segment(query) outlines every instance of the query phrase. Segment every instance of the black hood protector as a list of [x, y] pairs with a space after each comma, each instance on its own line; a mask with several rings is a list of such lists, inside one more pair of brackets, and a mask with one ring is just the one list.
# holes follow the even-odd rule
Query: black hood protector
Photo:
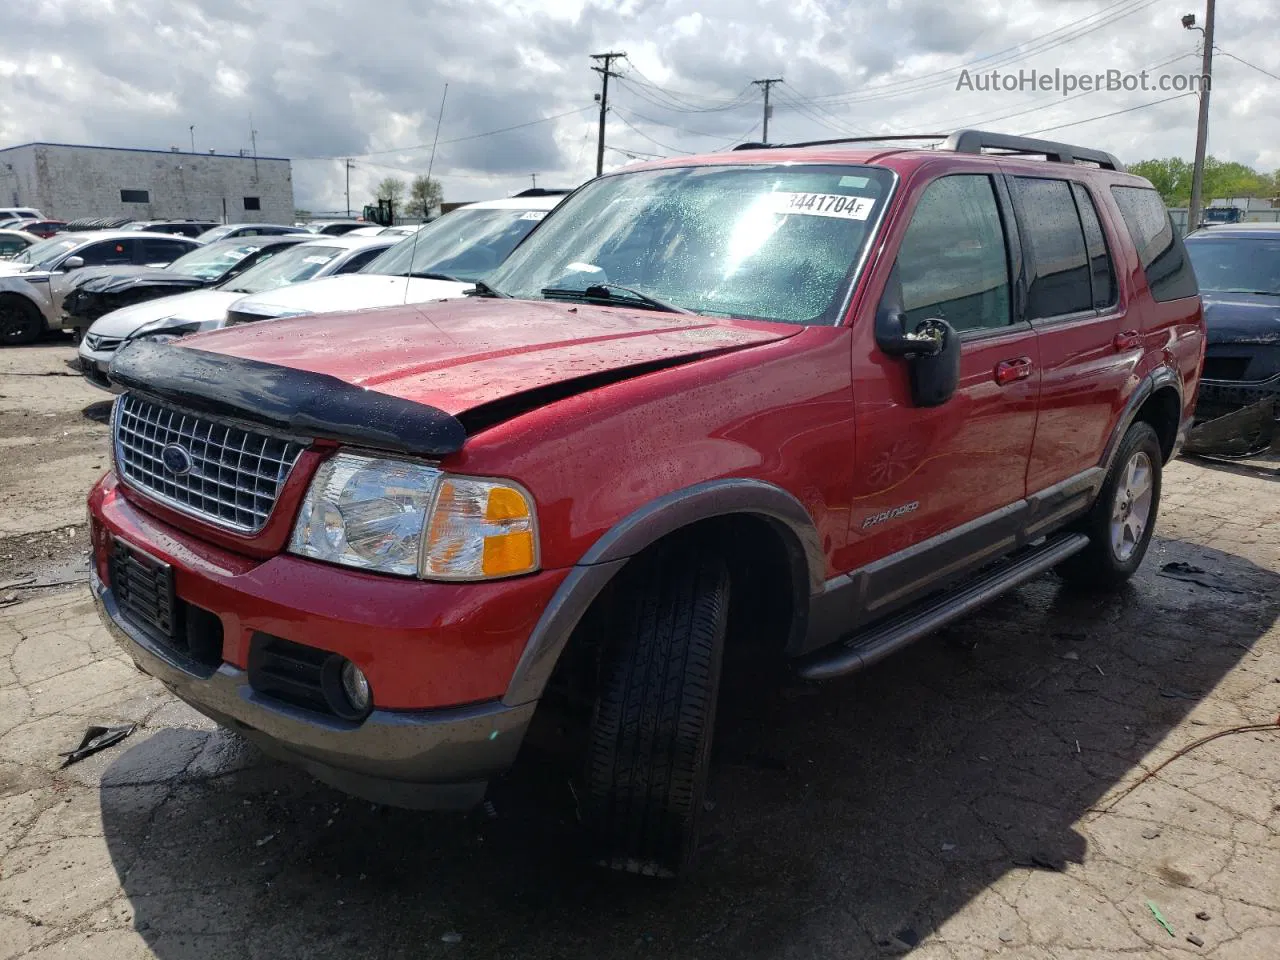
[[109, 378], [126, 389], [203, 413], [246, 420], [296, 436], [326, 439], [411, 455], [440, 457], [460, 451], [466, 439], [466, 430], [460, 420], [440, 409], [352, 385], [333, 376], [181, 346], [136, 340], [119, 350], [109, 366]]

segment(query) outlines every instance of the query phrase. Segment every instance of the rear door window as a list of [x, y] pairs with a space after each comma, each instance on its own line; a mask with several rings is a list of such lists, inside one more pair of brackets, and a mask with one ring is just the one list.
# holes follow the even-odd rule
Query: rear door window
[[1093, 307], [1103, 309], [1113, 306], [1116, 301], [1116, 289], [1114, 269], [1096, 209], [1088, 190], [1082, 184], [1073, 182], [1071, 186], [1083, 227], [1089, 261], [1093, 296]]
[[1112, 193], [1118, 205], [1143, 267], [1154, 299], [1160, 302], [1198, 296], [1198, 285], [1188, 255], [1159, 194], [1151, 188], [1112, 186]]
[[142, 240], [141, 258], [140, 262], [144, 264], [167, 264], [189, 252], [193, 249], [190, 245], [175, 241], [152, 238]]
[[1085, 238], [1070, 183], [1064, 180], [1012, 176], [1009, 180], [1027, 260], [1028, 291], [1027, 302], [1027, 318], [1031, 320], [1052, 318], [1091, 311], [1094, 305]]
[[942, 318], [959, 331], [1006, 328], [1011, 322], [1008, 253], [1003, 224], [991, 179], [985, 175], [953, 175], [932, 182], [922, 193], [900, 246], [896, 265], [909, 329], [926, 319]]

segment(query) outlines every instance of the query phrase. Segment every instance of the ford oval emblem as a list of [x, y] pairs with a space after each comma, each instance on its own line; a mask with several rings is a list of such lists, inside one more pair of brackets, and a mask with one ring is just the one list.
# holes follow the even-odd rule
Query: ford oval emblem
[[176, 476], [184, 476], [191, 472], [193, 463], [190, 453], [183, 447], [177, 444], [168, 444], [161, 450], [161, 461], [168, 472]]

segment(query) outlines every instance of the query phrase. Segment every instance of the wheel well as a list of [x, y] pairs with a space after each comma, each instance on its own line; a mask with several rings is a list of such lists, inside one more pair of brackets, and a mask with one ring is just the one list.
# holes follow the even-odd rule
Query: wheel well
[[15, 292], [9, 291], [0, 292], [0, 306], [11, 306], [15, 305], [22, 309], [24, 309], [43, 319], [43, 315], [38, 306], [27, 297]]
[[1181, 404], [1178, 392], [1172, 386], [1165, 386], [1158, 389], [1143, 403], [1135, 417], [1133, 422], [1145, 422], [1151, 425], [1156, 432], [1159, 439], [1163, 456], [1166, 462], [1171, 458], [1176, 442], [1181, 416]]
[[795, 536], [775, 520], [754, 514], [737, 514], [700, 521], [666, 535], [632, 558], [597, 595], [568, 639], [541, 699], [528, 735], [534, 745], [562, 753], [579, 749], [578, 736], [589, 722], [601, 678], [601, 666], [608, 638], [608, 612], [618, 592], [629, 587], [640, 559], [659, 551], [669, 551], [673, 557], [694, 549], [713, 549], [728, 562], [731, 580], [729, 617], [723, 685], [759, 684], [764, 676], [777, 677], [776, 669], [796, 631], [803, 630], [807, 613], [808, 581], [803, 549]]

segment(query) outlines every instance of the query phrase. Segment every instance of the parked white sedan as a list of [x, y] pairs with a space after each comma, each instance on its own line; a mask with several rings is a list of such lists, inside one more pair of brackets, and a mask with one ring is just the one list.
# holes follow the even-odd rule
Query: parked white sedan
[[397, 237], [325, 236], [289, 248], [218, 286], [144, 302], [107, 313], [92, 324], [82, 339], [78, 354], [80, 369], [89, 382], [103, 389], [114, 390], [107, 376], [108, 365], [119, 348], [130, 340], [145, 338], [169, 340], [202, 330], [223, 326], [229, 305], [249, 294], [260, 294], [293, 284], [358, 271], [393, 246]]

